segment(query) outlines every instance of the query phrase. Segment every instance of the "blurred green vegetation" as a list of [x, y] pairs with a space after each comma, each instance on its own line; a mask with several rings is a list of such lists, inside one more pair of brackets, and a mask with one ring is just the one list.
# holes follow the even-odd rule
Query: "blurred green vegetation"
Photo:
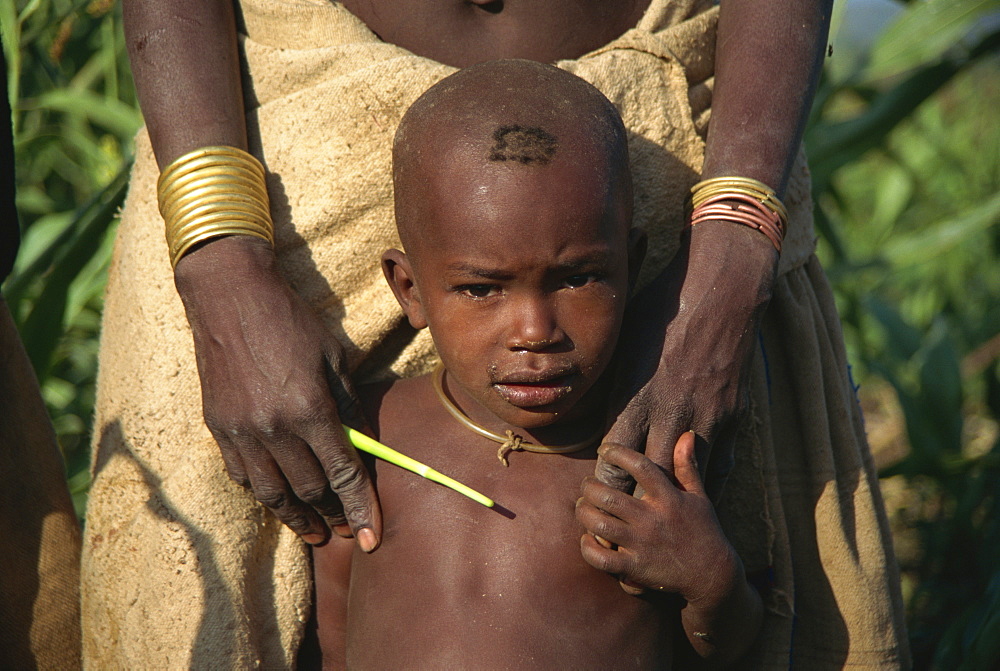
[[7, 64], [17, 163], [17, 202], [24, 238], [13, 274], [3, 288], [41, 385], [66, 461], [74, 503], [82, 516], [88, 482], [89, 439], [93, 408], [101, 303], [115, 226], [115, 215], [125, 195], [133, 136], [141, 124], [122, 36], [120, 10], [112, 0], [0, 0], [0, 26]]
[[[1000, 176], [1000, 4], [983, 0], [924, 0], [907, 4], [867, 50], [856, 47], [847, 59], [853, 67], [827, 68], [806, 138], [813, 171], [820, 255], [834, 284], [851, 359], [863, 402], [879, 412], [867, 414], [870, 438], [874, 422], [897, 424], [895, 435], [874, 445], [901, 566], [915, 666], [919, 669], [1000, 669], [1000, 442], [996, 425], [1000, 415]], [[834, 62], [840, 34], [850, 43], [850, 26], [840, 26], [834, 36]], [[885, 2], [854, 2], [849, 5], [888, 6]], [[872, 12], [855, 17], [871, 22]]]
[[[892, 7], [888, 0], [871, 0], [896, 16], [870, 45], [849, 17], [879, 17], [861, 0], [851, 0], [835, 19], [834, 55], [822, 82], [807, 137], [814, 178], [819, 251], [833, 281], [883, 483], [900, 558], [916, 668], [1000, 669], [1000, 432], [1000, 263], [1000, 76], [998, 3], [994, 0], [924, 0]], [[133, 136], [140, 124], [121, 34], [120, 9], [110, 0], [0, 0], [0, 26], [8, 65], [18, 167], [17, 195], [25, 238], [14, 273], [4, 288], [38, 375], [66, 459], [69, 482], [81, 514], [88, 482], [87, 465], [101, 299], [118, 210], [124, 196]]]

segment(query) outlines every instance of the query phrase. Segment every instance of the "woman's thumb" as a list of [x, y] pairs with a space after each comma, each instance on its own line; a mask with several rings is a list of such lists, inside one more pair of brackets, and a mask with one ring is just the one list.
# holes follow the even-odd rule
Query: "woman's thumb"
[[673, 452], [674, 464], [674, 476], [679, 486], [683, 491], [704, 493], [704, 488], [698, 468], [695, 452], [695, 433], [691, 430], [680, 435]]

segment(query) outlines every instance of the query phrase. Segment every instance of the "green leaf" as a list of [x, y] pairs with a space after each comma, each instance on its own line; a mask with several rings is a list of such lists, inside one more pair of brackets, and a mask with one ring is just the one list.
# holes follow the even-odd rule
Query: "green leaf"
[[[8, 101], [12, 110], [16, 108], [16, 104], [19, 98], [19, 86], [21, 70], [20, 27], [15, 4], [12, 0], [0, 1], [0, 42], [2, 42], [7, 69], [6, 76]], [[17, 131], [17, 115], [15, 114], [12, 119], [15, 135]]]
[[833, 49], [833, 57], [828, 59], [824, 65], [825, 73], [834, 81], [840, 83], [846, 82], [855, 77], [866, 64], [874, 44], [892, 22], [905, 10], [905, 6], [897, 0], [840, 0], [833, 3], [830, 30], [830, 42]]
[[104, 233], [112, 224], [117, 211], [124, 199], [129, 171], [127, 165], [114, 180], [81, 213], [73, 228], [74, 237], [60, 248], [53, 261], [52, 268], [41, 294], [20, 326], [20, 332], [30, 359], [39, 378], [45, 378], [61, 333], [72, 283], [94, 254], [104, 238]]
[[961, 43], [975, 23], [988, 14], [998, 12], [998, 0], [925, 0], [911, 3], [906, 10], [885, 32], [875, 46], [865, 73], [864, 82], [871, 82], [902, 74], [920, 66], [936, 62]]
[[90, 472], [88, 468], [82, 468], [71, 475], [68, 480], [68, 484], [75, 512], [78, 518], [82, 521], [86, 511], [86, 506], [87, 496], [91, 482]]
[[910, 360], [922, 346], [922, 333], [908, 324], [899, 313], [896, 308], [875, 295], [868, 295], [863, 300], [863, 304], [866, 309], [878, 322], [886, 332], [888, 349], [896, 361], [903, 362]]
[[[963, 624], [962, 661], [960, 665], [952, 667], [965, 671], [976, 671], [980, 669], [996, 669], [1000, 663], [1000, 572], [996, 572], [984, 594], [966, 610], [969, 615], [967, 622], [964, 617], [958, 624]], [[937, 657], [937, 661], [942, 661], [946, 654], [953, 651], [943, 648]], [[958, 629], [956, 625], [950, 629]]]
[[856, 160], [872, 148], [881, 146], [889, 132], [929, 97], [952, 78], [958, 69], [949, 62], [921, 69], [890, 90], [877, 96], [862, 115], [846, 121], [818, 124], [808, 131], [806, 137], [814, 183], [821, 192], [835, 171], [850, 162]]
[[947, 325], [943, 320], [937, 320], [914, 359], [920, 370], [920, 410], [923, 420], [932, 426], [933, 435], [940, 441], [939, 449], [958, 454], [961, 450], [962, 412], [963, 393], [959, 359]]
[[[76, 220], [73, 213], [66, 212], [53, 215], [37, 222], [25, 232], [22, 245], [12, 274], [5, 284], [5, 293], [12, 305], [23, 299], [29, 285], [52, 265], [53, 261], [71, 241], [76, 233], [74, 227]], [[34, 230], [39, 225], [38, 233]]]
[[949, 221], [931, 225], [910, 236], [898, 236], [885, 244], [883, 254], [896, 267], [921, 265], [941, 256], [961, 243], [981, 234], [993, 227], [1000, 226], [1000, 191], [985, 202], [966, 209]]
[[42, 388], [42, 394], [47, 406], [59, 410], [63, 410], [71, 404], [76, 394], [76, 390], [74, 385], [68, 381], [52, 376], [48, 376]]
[[58, 247], [60, 239], [66, 236], [74, 221], [73, 212], [62, 212], [40, 217], [23, 234], [14, 271], [15, 278], [24, 277], [26, 268], [35, 268], [35, 274], [41, 270], [40, 265], [46, 266], [51, 263], [53, 249]]
[[965, 55], [921, 67], [890, 89], [875, 96], [862, 114], [845, 121], [816, 124], [807, 130], [805, 139], [810, 159], [814, 187], [821, 192], [826, 190], [834, 172], [848, 163], [856, 160], [869, 150], [882, 145], [886, 136], [902, 121], [910, 116], [921, 104], [975, 60], [993, 52], [1000, 44], [1000, 31], [994, 31], [984, 37]]
[[141, 117], [137, 110], [127, 104], [101, 96], [89, 91], [78, 91], [58, 89], [43, 93], [33, 100], [21, 102], [20, 107], [24, 111], [37, 110], [58, 111], [76, 116], [83, 115], [91, 122], [107, 129], [122, 137], [132, 137], [141, 125]]
[[41, 215], [49, 215], [53, 213], [57, 206], [56, 202], [50, 197], [40, 185], [35, 184], [33, 185], [25, 185], [18, 189], [16, 195], [16, 207], [23, 217], [25, 213], [29, 213]]
[[887, 168], [878, 178], [878, 186], [875, 193], [875, 207], [871, 215], [870, 225], [879, 232], [890, 232], [893, 226], [911, 200], [914, 190], [913, 180], [907, 172], [898, 166], [893, 165]]
[[107, 269], [111, 259], [117, 226], [116, 221], [112, 221], [110, 226], [103, 233], [103, 240], [69, 288], [65, 316], [65, 323], [71, 325], [76, 322], [87, 305], [102, 298], [107, 278]]

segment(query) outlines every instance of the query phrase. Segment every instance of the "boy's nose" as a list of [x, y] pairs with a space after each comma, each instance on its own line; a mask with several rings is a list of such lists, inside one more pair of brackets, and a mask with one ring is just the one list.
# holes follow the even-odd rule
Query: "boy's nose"
[[527, 299], [519, 302], [515, 309], [510, 316], [510, 325], [507, 346], [511, 351], [528, 351], [535, 352], [542, 351], [565, 342], [566, 336], [558, 324], [553, 306], [543, 299]]

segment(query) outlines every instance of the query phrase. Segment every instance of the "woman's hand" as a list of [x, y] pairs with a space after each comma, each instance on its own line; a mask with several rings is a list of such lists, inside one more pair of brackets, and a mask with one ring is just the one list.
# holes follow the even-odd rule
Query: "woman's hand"
[[365, 424], [345, 368], [343, 349], [307, 304], [292, 290], [277, 271], [271, 246], [254, 238], [237, 236], [215, 239], [180, 259], [175, 272], [175, 283], [183, 301], [194, 337], [206, 423], [217, 441], [231, 479], [252, 490], [256, 498], [308, 543], [321, 543], [329, 537], [329, 530], [347, 521], [364, 551], [376, 548], [381, 532], [380, 508], [369, 475], [342, 429], [341, 421], [362, 429]]
[[[732, 442], [739, 417], [746, 405], [748, 365], [755, 345], [759, 319], [768, 302], [776, 268], [777, 254], [764, 236], [750, 228], [726, 222], [704, 222], [691, 231], [689, 246], [681, 251], [663, 274], [634, 301], [619, 346], [618, 386], [613, 392], [606, 440], [637, 449], [668, 470], [672, 467], [671, 450], [680, 433], [692, 428], [698, 436], [699, 465], [711, 475], [706, 480], [711, 496], [732, 462]], [[832, 0], [729, 0], [720, 4], [711, 118], [701, 179], [738, 176], [760, 180], [784, 197], [826, 49]], [[621, 471], [599, 462], [597, 477], [622, 489], [631, 484]], [[769, 72], [767, 102], [761, 102], [760, 72]]]
[[[706, 478], [712, 496], [732, 464], [732, 444], [737, 423], [747, 404], [748, 367], [755, 347], [760, 317], [769, 299], [778, 255], [766, 237], [753, 229], [728, 222], [705, 222], [692, 229], [669, 267], [631, 302], [618, 346], [617, 381], [612, 393], [606, 442], [622, 445], [642, 453], [668, 472], [673, 472], [673, 447], [683, 432], [693, 429], [698, 439], [698, 462], [712, 477]], [[627, 473], [599, 458], [596, 475], [600, 481], [627, 492], [633, 481]]]

